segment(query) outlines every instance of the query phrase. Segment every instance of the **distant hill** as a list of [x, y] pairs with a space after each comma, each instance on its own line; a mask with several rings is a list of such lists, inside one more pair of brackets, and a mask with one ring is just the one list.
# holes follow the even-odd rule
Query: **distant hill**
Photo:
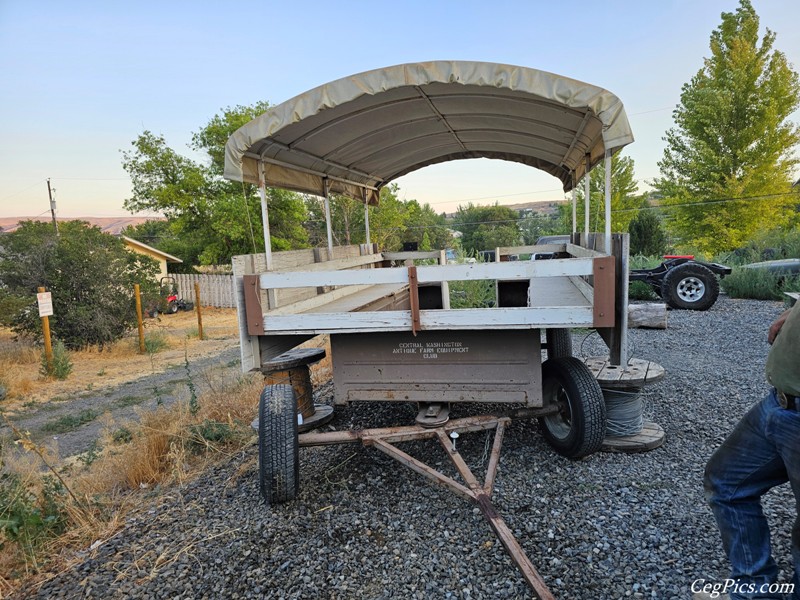
[[[98, 227], [105, 232], [114, 235], [119, 235], [125, 227], [138, 225], [149, 220], [166, 220], [162, 217], [86, 217], [64, 218], [59, 217], [56, 221], [61, 222], [78, 220], [87, 222]], [[0, 226], [3, 232], [11, 232], [17, 229], [20, 222], [28, 220], [51, 222], [51, 217], [47, 216], [40, 216], [38, 217], [0, 217]]]
[[[551, 200], [547, 201], [542, 201], [502, 205], [517, 212], [530, 211], [537, 214], [547, 215], [551, 215], [558, 212], [558, 206], [570, 202], [567, 200]], [[446, 214], [446, 217], [451, 218], [456, 214], [455, 212]]]

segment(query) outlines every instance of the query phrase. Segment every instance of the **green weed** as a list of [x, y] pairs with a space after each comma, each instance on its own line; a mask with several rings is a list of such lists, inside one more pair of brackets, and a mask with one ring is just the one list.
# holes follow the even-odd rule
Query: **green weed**
[[128, 443], [133, 440], [133, 435], [131, 431], [126, 427], [122, 427], [113, 432], [112, 437], [113, 442], [117, 444], [121, 444]]
[[59, 434], [74, 430], [84, 424], [92, 421], [100, 414], [91, 409], [86, 409], [75, 415], [66, 415], [48, 422], [43, 425], [41, 429], [42, 432]]
[[166, 349], [169, 345], [167, 337], [162, 333], [158, 331], [145, 333], [144, 342], [145, 350], [148, 354], [152, 355], [162, 350]]
[[239, 437], [235, 428], [229, 424], [212, 420], [205, 419], [202, 423], [190, 426], [189, 430], [191, 434], [191, 445], [194, 450], [204, 449], [208, 447], [208, 443], [221, 444], [228, 443]]
[[42, 352], [41, 361], [40, 374], [45, 377], [52, 377], [61, 380], [66, 379], [72, 371], [73, 367], [69, 354], [62, 341], [58, 340], [52, 347], [52, 361], [48, 361], [45, 351]]
[[68, 521], [65, 490], [60, 483], [51, 477], [44, 477], [42, 489], [37, 493], [28, 486], [17, 473], [3, 473], [0, 477], [0, 530], [5, 538], [19, 547], [26, 559], [35, 562], [36, 552], [44, 542], [65, 532]]

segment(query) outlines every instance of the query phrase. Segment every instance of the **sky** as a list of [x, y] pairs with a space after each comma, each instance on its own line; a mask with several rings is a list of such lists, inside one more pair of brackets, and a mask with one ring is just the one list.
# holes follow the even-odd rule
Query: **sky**
[[[634, 160], [641, 192], [655, 176], [681, 89], [700, 68], [709, 51], [709, 35], [719, 25], [721, 13], [735, 11], [739, 0], [609, 0], [602, 2], [483, 1], [417, 1], [262, 2], [152, 1], [120, 2], [0, 0], [0, 217], [35, 216], [49, 212], [47, 178], [55, 189], [59, 216], [131, 216], [122, 206], [130, 194], [130, 180], [121, 165], [121, 154], [144, 129], [164, 136], [170, 147], [192, 159], [204, 160], [189, 148], [191, 136], [224, 107], [267, 101], [275, 105], [314, 87], [359, 72], [402, 63], [435, 60], [471, 60], [513, 64], [548, 71], [608, 89], [624, 102], [636, 141], [623, 151]], [[563, 199], [557, 179], [520, 164], [481, 159], [456, 161], [427, 167], [398, 179], [402, 197], [429, 203], [440, 213], [468, 202], [509, 204]], [[752, 0], [763, 26], [777, 33], [776, 47], [800, 70], [799, 0]]]

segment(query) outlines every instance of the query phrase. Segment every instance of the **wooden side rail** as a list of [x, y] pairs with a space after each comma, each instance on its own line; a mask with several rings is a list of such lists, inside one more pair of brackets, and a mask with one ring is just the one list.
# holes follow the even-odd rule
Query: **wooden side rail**
[[[558, 259], [542, 261], [523, 261], [500, 263], [481, 263], [432, 266], [417, 266], [418, 283], [422, 284], [449, 281], [480, 280], [521, 280], [539, 277], [561, 277], [594, 275], [594, 258], [584, 259]], [[386, 268], [365, 271], [361, 270], [308, 272], [264, 273], [260, 275], [259, 286], [263, 289], [373, 284], [409, 284], [408, 270], [404, 268]]]

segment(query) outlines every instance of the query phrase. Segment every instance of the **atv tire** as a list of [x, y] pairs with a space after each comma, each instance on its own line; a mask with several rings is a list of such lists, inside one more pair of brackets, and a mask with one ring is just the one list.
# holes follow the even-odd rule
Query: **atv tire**
[[708, 268], [702, 265], [694, 263], [685, 263], [668, 271], [663, 280], [661, 290], [661, 297], [671, 308], [703, 311], [712, 307], [717, 300], [719, 293], [719, 283], [715, 274]]

